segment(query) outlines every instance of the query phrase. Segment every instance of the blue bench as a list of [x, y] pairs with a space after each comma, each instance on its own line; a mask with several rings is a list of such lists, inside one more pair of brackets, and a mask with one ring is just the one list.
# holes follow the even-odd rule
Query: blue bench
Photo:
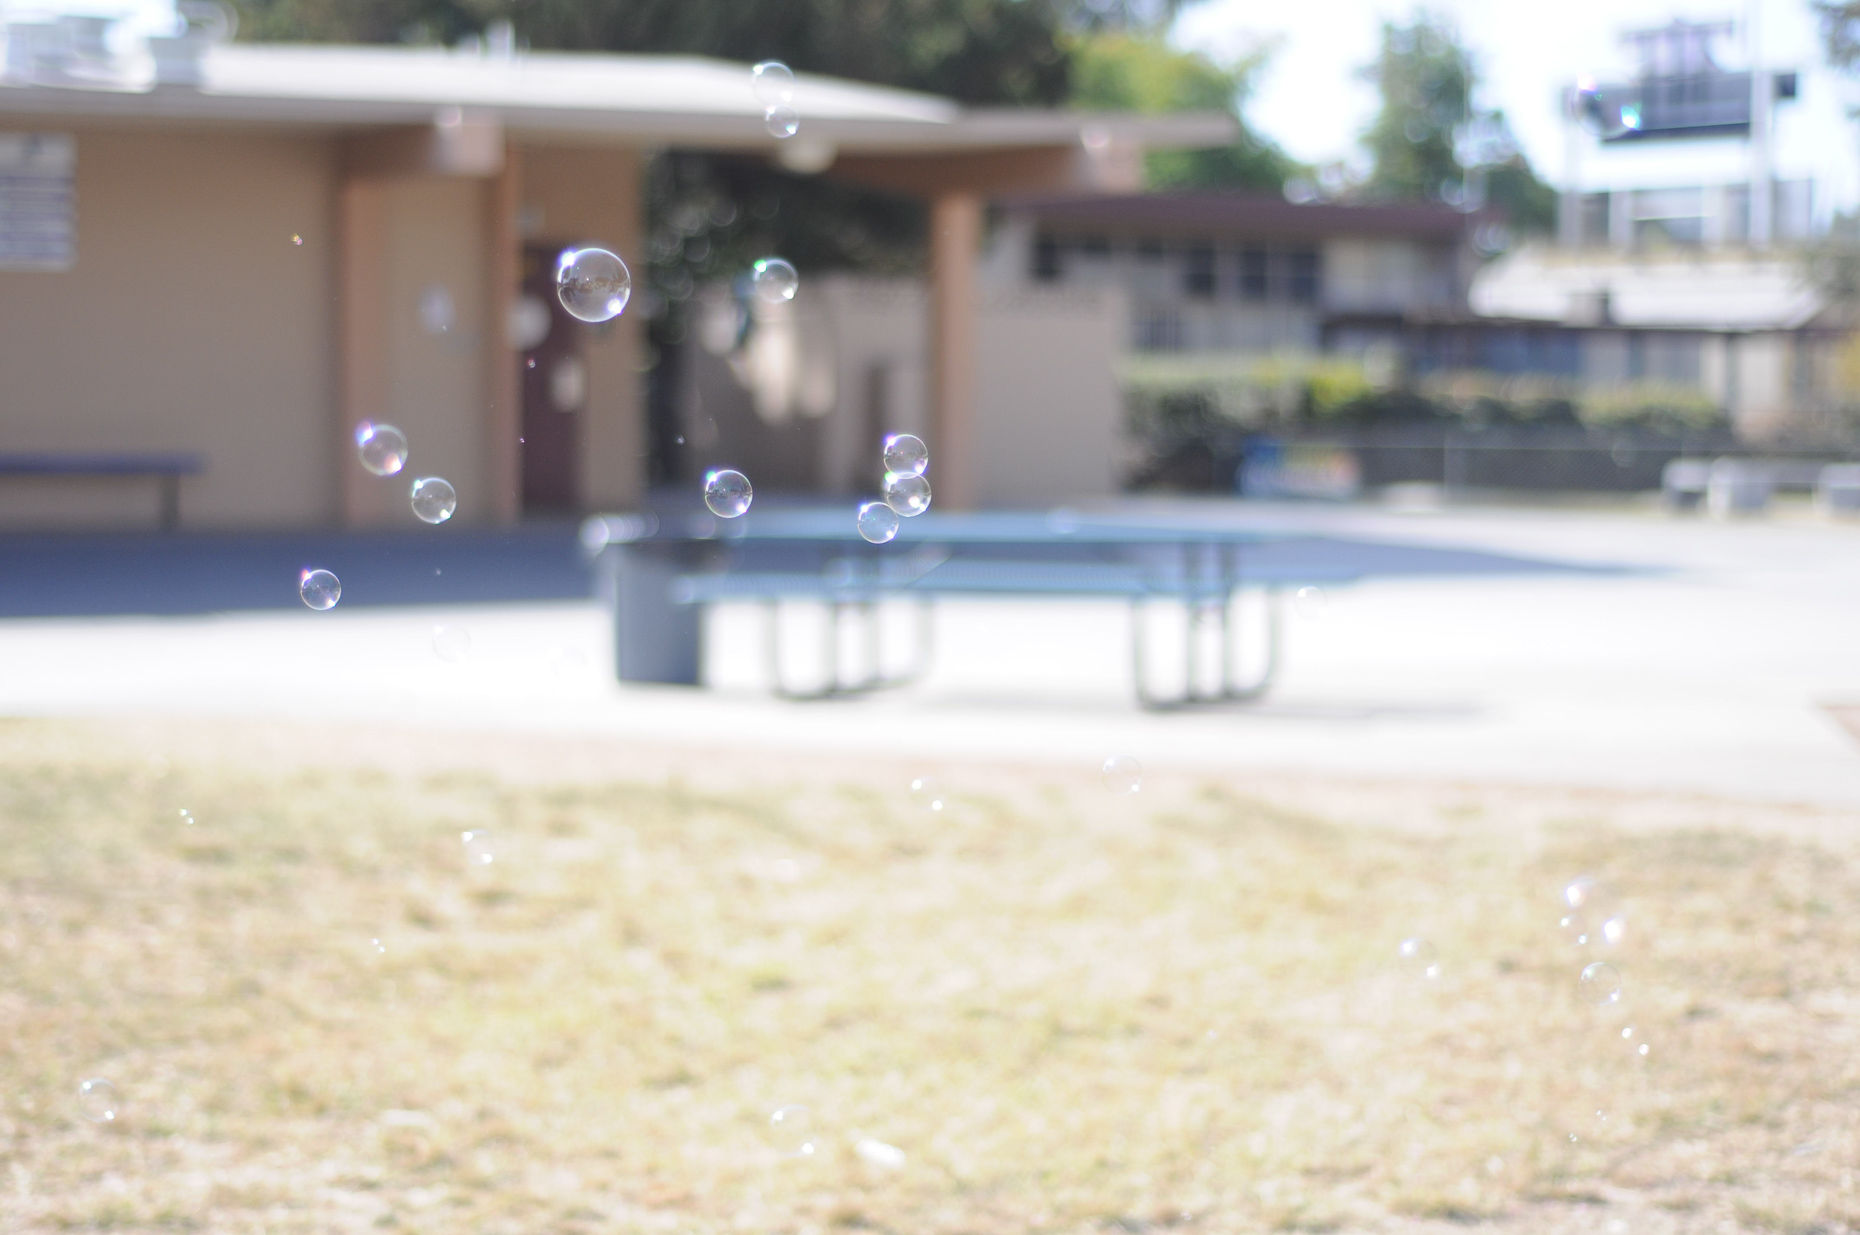
[[[1252, 547], [1293, 538], [1254, 530], [1090, 518], [1063, 511], [1046, 514], [926, 515], [907, 522], [890, 545], [867, 545], [852, 532], [850, 511], [772, 511], [729, 522], [700, 516], [662, 521], [648, 515], [595, 517], [583, 525], [582, 538], [615, 615], [616, 674], [624, 681], [696, 684], [702, 679], [701, 610], [714, 603], [761, 602], [770, 618], [766, 654], [776, 693], [795, 699], [848, 695], [908, 683], [927, 669], [931, 650], [930, 605], [940, 596], [1120, 599], [1137, 609], [1156, 600], [1178, 604], [1188, 620], [1182, 693], [1164, 698], [1150, 691], [1144, 623], [1134, 620], [1132, 652], [1139, 702], [1154, 709], [1252, 700], [1267, 691], [1277, 668], [1280, 629], [1278, 591], [1292, 584], [1352, 581], [1356, 572], [1311, 566], [1271, 566], [1248, 560]], [[783, 679], [778, 606], [791, 600], [820, 604], [827, 613], [824, 682], [812, 688], [792, 688]], [[905, 673], [883, 670], [877, 607], [886, 600], [918, 602], [916, 653]], [[1238, 597], [1244, 586], [1266, 591], [1264, 667], [1251, 681], [1237, 678]], [[848, 616], [863, 624], [867, 653], [864, 673], [849, 678], [841, 673], [840, 631]], [[1200, 658], [1208, 626], [1220, 647], [1219, 685], [1206, 687]]]
[[177, 530], [180, 520], [180, 482], [183, 477], [197, 475], [204, 471], [204, 457], [195, 454], [98, 452], [33, 452], [0, 454], [0, 476], [108, 478], [112, 477], [153, 478], [159, 483], [159, 525], [164, 532]]

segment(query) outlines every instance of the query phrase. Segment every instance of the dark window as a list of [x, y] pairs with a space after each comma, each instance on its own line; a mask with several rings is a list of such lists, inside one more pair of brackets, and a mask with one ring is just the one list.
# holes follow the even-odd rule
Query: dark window
[[1136, 244], [1135, 251], [1138, 258], [1147, 261], [1160, 261], [1164, 255], [1165, 249], [1161, 240], [1151, 237], [1141, 238]]
[[1294, 303], [1316, 303], [1320, 297], [1321, 287], [1319, 254], [1313, 251], [1300, 251], [1289, 254], [1289, 296]]
[[1252, 301], [1264, 301], [1269, 295], [1268, 254], [1264, 249], [1245, 249], [1240, 254], [1239, 292], [1242, 299]]
[[1084, 256], [1103, 259], [1110, 255], [1110, 245], [1108, 239], [1101, 235], [1087, 235], [1081, 239], [1078, 246], [1080, 251]]
[[1211, 246], [1202, 244], [1188, 246], [1184, 255], [1184, 291], [1189, 296], [1199, 298], [1211, 298], [1215, 292], [1215, 253]]
[[1058, 281], [1061, 276], [1061, 250], [1057, 239], [1051, 235], [1041, 234], [1036, 239], [1033, 256], [1033, 278], [1039, 281], [1046, 282]]

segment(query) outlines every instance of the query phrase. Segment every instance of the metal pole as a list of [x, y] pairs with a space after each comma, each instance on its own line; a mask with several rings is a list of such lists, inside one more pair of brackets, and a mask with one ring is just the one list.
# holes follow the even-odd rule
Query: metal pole
[[1765, 68], [1762, 53], [1760, 20], [1762, 0], [1746, 0], [1746, 34], [1751, 76], [1751, 109], [1749, 133], [1749, 177], [1748, 242], [1752, 249], [1766, 249], [1771, 245], [1773, 234], [1773, 195], [1769, 132], [1769, 121], [1774, 90], [1771, 76]]

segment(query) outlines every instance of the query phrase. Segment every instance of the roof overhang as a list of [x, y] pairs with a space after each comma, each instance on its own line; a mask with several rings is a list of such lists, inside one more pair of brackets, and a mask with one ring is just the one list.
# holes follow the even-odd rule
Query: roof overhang
[[[343, 131], [432, 124], [440, 113], [462, 114], [528, 142], [686, 147], [774, 155], [782, 146], [769, 132], [746, 65], [700, 57], [547, 53], [494, 57], [442, 49], [225, 43], [202, 48], [197, 86], [155, 85], [152, 68], [130, 64], [118, 79], [78, 78], [15, 84], [0, 80], [0, 117], [66, 117], [171, 122], [219, 122]], [[850, 155], [894, 156], [1102, 146], [1187, 147], [1224, 145], [1239, 138], [1237, 123], [1222, 112], [1149, 117], [1034, 110], [972, 110], [940, 97], [802, 73], [797, 75], [793, 105], [800, 117], [802, 138]]]
[[1374, 204], [1296, 203], [1254, 192], [1186, 192], [1141, 194], [1079, 194], [1028, 196], [1007, 201], [1009, 211], [1063, 232], [1138, 231], [1163, 235], [1241, 234], [1269, 238], [1314, 240], [1337, 236], [1384, 236], [1454, 243], [1490, 215], [1467, 214], [1445, 204]]

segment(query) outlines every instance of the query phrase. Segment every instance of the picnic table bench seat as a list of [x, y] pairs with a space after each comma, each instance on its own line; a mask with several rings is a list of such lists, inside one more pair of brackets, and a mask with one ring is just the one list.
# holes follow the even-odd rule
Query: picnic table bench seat
[[149, 478], [157, 481], [159, 493], [158, 525], [165, 531], [177, 530], [180, 520], [180, 482], [182, 478], [199, 474], [205, 470], [205, 459], [197, 454], [161, 452], [36, 451], [0, 453], [0, 476], [24, 477]]

